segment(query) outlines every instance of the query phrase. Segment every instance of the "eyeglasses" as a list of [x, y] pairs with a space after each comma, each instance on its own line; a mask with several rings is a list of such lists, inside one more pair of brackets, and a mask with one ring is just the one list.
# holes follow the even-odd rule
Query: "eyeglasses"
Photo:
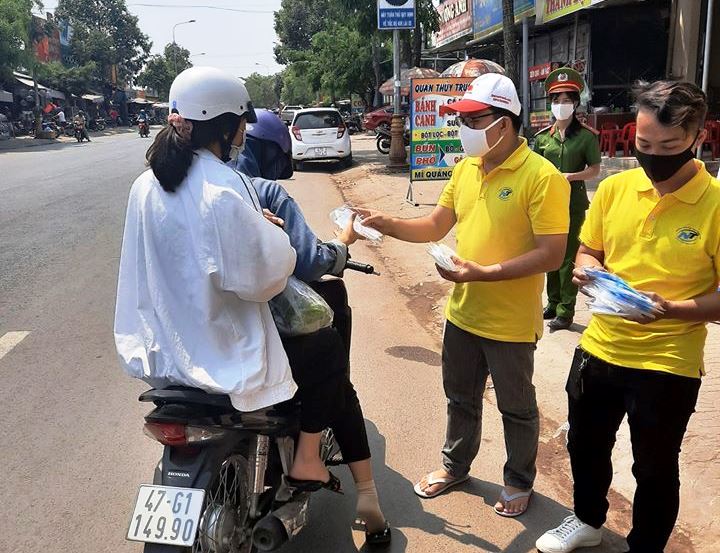
[[481, 115], [470, 118], [465, 116], [457, 115], [456, 119], [459, 123], [470, 128], [474, 129], [481, 119], [488, 117], [493, 116], [497, 113], [493, 111], [486, 114]]

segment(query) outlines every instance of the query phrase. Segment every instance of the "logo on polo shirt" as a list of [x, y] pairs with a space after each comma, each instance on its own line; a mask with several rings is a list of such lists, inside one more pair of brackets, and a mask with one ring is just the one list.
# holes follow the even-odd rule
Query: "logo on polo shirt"
[[512, 195], [513, 191], [511, 188], [505, 187], [500, 190], [498, 194], [499, 199], [505, 201], [509, 200], [511, 195]]
[[678, 230], [676, 235], [678, 240], [684, 243], [689, 244], [695, 243], [700, 237], [699, 231], [691, 227], [683, 227]]

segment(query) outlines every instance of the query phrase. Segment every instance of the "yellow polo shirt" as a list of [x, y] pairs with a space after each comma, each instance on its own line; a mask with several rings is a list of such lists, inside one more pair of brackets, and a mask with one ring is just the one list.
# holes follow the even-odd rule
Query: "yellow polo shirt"
[[[621, 277], [638, 290], [656, 293], [668, 300], [687, 300], [716, 291], [720, 280], [720, 182], [711, 176], [700, 161], [696, 161], [699, 171], [697, 175], [676, 192], [660, 197], [642, 169], [631, 170], [609, 177], [601, 183], [593, 200], [580, 236], [581, 241], [590, 248], [605, 252], [605, 268]], [[707, 332], [705, 323], [666, 319], [643, 325], [616, 316], [594, 315], [581, 340], [581, 346], [591, 354], [610, 363], [624, 367], [662, 371], [698, 379], [703, 373], [703, 352]]]
[[[570, 184], [549, 161], [529, 149], [526, 140], [522, 138], [522, 143], [502, 165], [485, 175], [480, 157], [465, 158], [455, 166], [452, 176], [440, 197], [438, 205], [454, 210], [457, 220], [456, 235], [458, 256], [484, 265], [499, 263], [522, 255], [535, 247], [534, 235], [567, 234], [569, 226]], [[535, 342], [542, 334], [543, 329], [541, 297], [544, 283], [544, 274], [538, 274], [523, 278], [496, 282], [476, 282], [456, 284], [446, 310], [448, 321], [473, 334], [494, 340], [512, 342]]]

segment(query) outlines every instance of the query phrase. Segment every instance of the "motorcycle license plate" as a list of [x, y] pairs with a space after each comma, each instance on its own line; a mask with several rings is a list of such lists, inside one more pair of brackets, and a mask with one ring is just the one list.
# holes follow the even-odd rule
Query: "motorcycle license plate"
[[204, 499], [205, 490], [148, 485], [141, 485], [126, 539], [133, 541], [192, 547], [196, 536]]
[[315, 148], [315, 155], [323, 157], [323, 156], [327, 156], [327, 148]]

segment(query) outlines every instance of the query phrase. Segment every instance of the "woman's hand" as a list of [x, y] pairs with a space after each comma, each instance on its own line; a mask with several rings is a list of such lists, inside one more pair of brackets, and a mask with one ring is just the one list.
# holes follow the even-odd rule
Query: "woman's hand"
[[[580, 267], [575, 267], [573, 271], [573, 277], [572, 281], [574, 285], [578, 287], [581, 292], [583, 287], [591, 283], [592, 279], [586, 274], [585, 269], [585, 265]], [[593, 265], [592, 268], [597, 270], [606, 271], [604, 267]]]
[[282, 218], [278, 217], [268, 209], [263, 209], [263, 214], [266, 219], [280, 228], [284, 228], [284, 221]]
[[358, 240], [362, 240], [365, 238], [363, 236], [357, 233], [354, 229], [354, 223], [357, 217], [357, 213], [353, 213], [350, 220], [344, 229], [340, 230], [336, 230], [335, 234], [337, 239], [341, 242], [347, 246], [354, 244]]

